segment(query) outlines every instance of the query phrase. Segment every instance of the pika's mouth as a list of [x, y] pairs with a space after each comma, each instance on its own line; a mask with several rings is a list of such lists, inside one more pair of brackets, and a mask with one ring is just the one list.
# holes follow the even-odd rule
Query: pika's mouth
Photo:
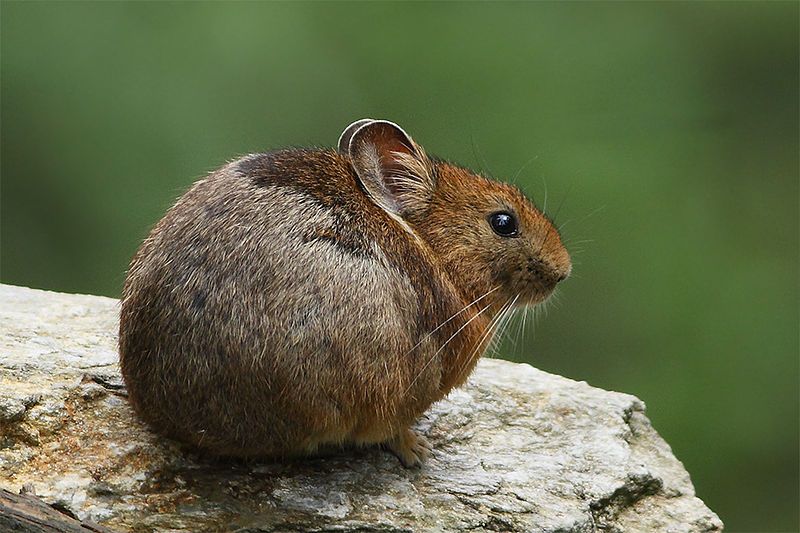
[[539, 259], [531, 259], [526, 265], [511, 272], [506, 272], [497, 279], [504, 288], [504, 293], [511, 297], [516, 299], [515, 307], [522, 306], [534, 306], [547, 300], [555, 291], [560, 283], [570, 275], [571, 265], [566, 268], [553, 267], [546, 262]]
[[533, 258], [529, 260], [523, 275], [532, 294], [531, 299], [531, 304], [541, 303], [549, 297], [555, 290], [560, 282], [568, 278], [571, 272], [571, 264], [564, 268], [552, 265], [547, 262], [537, 258]]
[[525, 305], [537, 305], [547, 300], [556, 290], [560, 282], [567, 278], [568, 274], [564, 275], [559, 273], [543, 265], [529, 269], [521, 275], [520, 291], [523, 296]]
[[545, 281], [537, 279], [531, 279], [527, 277], [523, 277], [506, 284], [503, 292], [510, 301], [514, 301], [514, 307], [534, 306], [542, 303], [548, 299], [555, 291], [557, 287], [557, 283], [549, 283]]
[[540, 304], [547, 300], [555, 291], [558, 285], [554, 284], [534, 283], [528, 293], [528, 296], [524, 304], [532, 306]]

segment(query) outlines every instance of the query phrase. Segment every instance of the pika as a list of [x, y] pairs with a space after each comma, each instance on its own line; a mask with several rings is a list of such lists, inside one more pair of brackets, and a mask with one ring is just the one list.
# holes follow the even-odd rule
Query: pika
[[213, 455], [246, 458], [280, 458], [309, 454], [328, 446], [382, 444], [396, 454], [404, 466], [418, 466], [430, 453], [430, 444], [409, 427], [424, 411], [466, 380], [489, 344], [502, 315], [514, 307], [540, 304], [571, 271], [571, 261], [556, 228], [518, 189], [429, 156], [400, 126], [385, 120], [362, 119], [345, 128], [335, 149], [289, 149], [245, 156], [227, 164], [194, 184], [154, 227], [133, 258], [124, 284], [119, 333], [120, 366], [134, 411], [156, 431]]

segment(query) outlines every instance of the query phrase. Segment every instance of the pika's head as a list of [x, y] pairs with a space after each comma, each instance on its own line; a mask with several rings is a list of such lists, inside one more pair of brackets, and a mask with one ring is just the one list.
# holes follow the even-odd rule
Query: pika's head
[[557, 230], [546, 216], [516, 187], [489, 179], [455, 165], [430, 158], [399, 126], [388, 121], [364, 119], [350, 125], [339, 139], [339, 151], [348, 155], [366, 194], [410, 233], [425, 242], [439, 259], [441, 266], [468, 297], [479, 298], [490, 293], [493, 301], [513, 302], [517, 305], [534, 305], [545, 300], [571, 272], [571, 261]]

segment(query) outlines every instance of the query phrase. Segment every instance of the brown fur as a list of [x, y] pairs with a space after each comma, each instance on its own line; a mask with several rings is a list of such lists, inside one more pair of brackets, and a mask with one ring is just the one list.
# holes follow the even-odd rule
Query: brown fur
[[[407, 428], [418, 416], [466, 379], [491, 338], [486, 332], [502, 306], [519, 293], [519, 303], [534, 304], [545, 299], [570, 269], [569, 258], [553, 225], [515, 188], [483, 178], [452, 164], [433, 161], [394, 124], [367, 120], [348, 129], [341, 139], [343, 153], [330, 150], [288, 150], [248, 156], [231, 163], [196, 183], [157, 224], [133, 258], [124, 289], [120, 326], [121, 367], [135, 412], [160, 432], [214, 454], [244, 457], [282, 456], [311, 453], [321, 445], [387, 443], [407, 465], [418, 463], [426, 453], [426, 443]], [[503, 238], [493, 233], [486, 216], [500, 209], [515, 211], [520, 219], [520, 237]], [[496, 287], [500, 287], [473, 305], [467, 305]]]

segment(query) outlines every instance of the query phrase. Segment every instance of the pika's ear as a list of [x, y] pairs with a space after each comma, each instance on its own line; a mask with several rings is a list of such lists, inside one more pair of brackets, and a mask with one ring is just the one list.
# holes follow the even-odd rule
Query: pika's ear
[[362, 185], [371, 199], [382, 208], [392, 214], [404, 217], [422, 212], [428, 207], [436, 186], [434, 173], [430, 163], [422, 148], [418, 145], [397, 125], [389, 121], [366, 119], [349, 126], [342, 136], [342, 140], [350, 133], [345, 153], [349, 155], [353, 166]]
[[366, 118], [354, 122], [345, 129], [340, 136], [337, 144], [339, 152], [347, 155], [349, 152], [349, 144], [354, 133], [361, 127], [374, 121], [373, 119]]

